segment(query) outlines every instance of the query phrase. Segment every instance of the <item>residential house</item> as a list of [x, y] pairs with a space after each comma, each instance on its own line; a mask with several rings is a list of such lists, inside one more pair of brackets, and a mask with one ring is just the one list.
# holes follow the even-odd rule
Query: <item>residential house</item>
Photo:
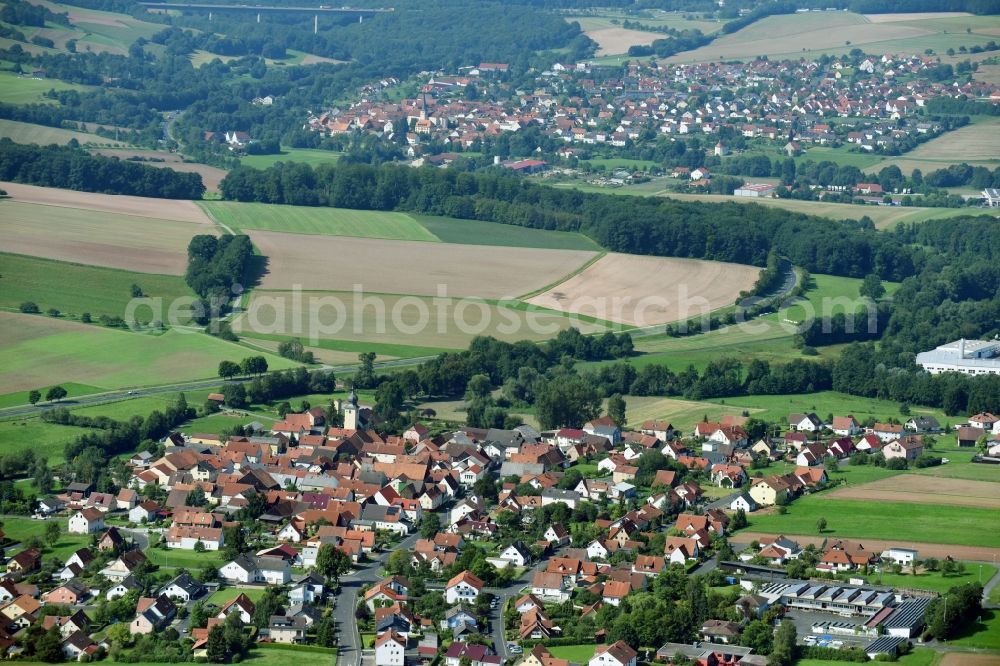
[[403, 666], [405, 662], [406, 640], [403, 636], [391, 630], [384, 632], [377, 636], [375, 643], [375, 666]]
[[67, 532], [71, 534], [91, 534], [103, 530], [105, 526], [104, 521], [104, 513], [97, 509], [92, 508], [88, 508], [76, 512], [69, 519]]
[[454, 604], [460, 602], [472, 602], [478, 597], [484, 586], [484, 582], [473, 574], [467, 571], [463, 571], [448, 581], [445, 590], [445, 599], [448, 604]]
[[162, 629], [172, 620], [176, 613], [176, 608], [169, 598], [162, 594], [155, 598], [141, 597], [138, 602], [136, 612], [136, 618], [130, 623], [129, 627], [131, 634], [147, 634]]
[[588, 666], [636, 666], [638, 654], [636, 651], [623, 641], [620, 640], [610, 645], [601, 645], [597, 646], [594, 656], [588, 661]]

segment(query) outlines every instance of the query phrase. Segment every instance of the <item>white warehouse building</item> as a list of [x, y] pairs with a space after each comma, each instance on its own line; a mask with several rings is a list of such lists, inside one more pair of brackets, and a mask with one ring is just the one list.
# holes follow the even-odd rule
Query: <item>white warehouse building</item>
[[958, 372], [971, 375], [1000, 374], [1000, 340], [985, 341], [960, 339], [940, 346], [933, 350], [917, 354], [915, 362], [932, 374], [947, 372]]

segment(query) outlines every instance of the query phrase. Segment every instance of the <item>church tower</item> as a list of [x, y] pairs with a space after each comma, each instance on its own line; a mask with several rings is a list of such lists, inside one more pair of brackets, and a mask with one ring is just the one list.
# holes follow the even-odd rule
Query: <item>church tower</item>
[[344, 407], [344, 429], [354, 430], [358, 428], [358, 418], [359, 414], [358, 397], [353, 387]]

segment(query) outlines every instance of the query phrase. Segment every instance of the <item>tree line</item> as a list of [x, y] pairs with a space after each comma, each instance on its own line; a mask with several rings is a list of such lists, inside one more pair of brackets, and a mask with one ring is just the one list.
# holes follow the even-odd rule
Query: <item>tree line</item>
[[0, 143], [0, 179], [34, 185], [65, 188], [82, 191], [175, 199], [200, 199], [205, 190], [200, 174], [181, 173], [165, 168], [158, 168], [115, 158], [89, 155], [81, 149], [70, 146], [42, 146], [16, 144], [8, 138], [1, 138]]
[[553, 230], [582, 232], [609, 250], [636, 254], [699, 258], [764, 266], [772, 249], [810, 272], [859, 277], [874, 273], [887, 280], [900, 280], [912, 274], [920, 250], [900, 243], [891, 235], [875, 231], [872, 224], [848, 220], [836, 221], [774, 208], [733, 202], [719, 203], [687, 202], [658, 197], [625, 197], [552, 188], [537, 184], [498, 168], [475, 173], [458, 173], [448, 170], [382, 165], [311, 166], [279, 164], [264, 170], [242, 167], [230, 171], [219, 188], [228, 200], [382, 210], [400, 210]]
[[195, 293], [203, 299], [203, 306], [194, 318], [200, 323], [205, 323], [213, 312], [219, 313], [223, 311], [242, 285], [249, 285], [253, 283], [254, 254], [252, 244], [248, 236], [225, 235], [220, 237], [212, 235], [195, 235], [188, 245], [188, 264], [185, 274], [185, 281]]

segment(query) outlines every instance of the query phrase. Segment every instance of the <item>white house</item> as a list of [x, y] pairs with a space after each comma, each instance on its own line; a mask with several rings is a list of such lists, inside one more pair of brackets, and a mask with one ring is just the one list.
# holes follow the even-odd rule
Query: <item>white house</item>
[[258, 580], [265, 582], [271, 585], [283, 585], [291, 581], [291, 571], [289, 562], [279, 557], [260, 557], [256, 559], [258, 575]]
[[403, 666], [405, 659], [406, 640], [400, 635], [393, 631], [385, 631], [375, 639], [375, 662], [376, 666]]
[[219, 569], [219, 574], [222, 579], [229, 582], [248, 583], [254, 582], [258, 579], [259, 575], [257, 566], [254, 560], [242, 554], [241, 556], [229, 562]]
[[735, 511], [742, 509], [746, 514], [756, 510], [758, 506], [755, 500], [746, 491], [734, 499], [730, 504], [730, 510]]
[[463, 571], [448, 581], [445, 591], [445, 597], [448, 604], [453, 604], [463, 601], [472, 602], [478, 597], [484, 586], [484, 582], [473, 574], [467, 571]]
[[638, 653], [623, 641], [620, 640], [609, 646], [597, 646], [595, 653], [588, 663], [588, 666], [636, 666]]
[[593, 540], [587, 547], [587, 551], [589, 559], [607, 559], [609, 552], [600, 540]]
[[512, 564], [516, 567], [522, 567], [527, 565], [531, 559], [531, 554], [525, 546], [519, 542], [515, 542], [506, 547], [499, 555], [499, 559], [504, 560]]
[[72, 515], [68, 522], [68, 533], [73, 534], [89, 534], [101, 531], [105, 528], [104, 519], [104, 514], [99, 510], [92, 508], [89, 508], [78, 511]]
[[917, 559], [918, 555], [918, 551], [912, 549], [896, 547], [892, 547], [882, 552], [881, 557], [882, 561], [890, 560], [902, 566], [912, 566]]

